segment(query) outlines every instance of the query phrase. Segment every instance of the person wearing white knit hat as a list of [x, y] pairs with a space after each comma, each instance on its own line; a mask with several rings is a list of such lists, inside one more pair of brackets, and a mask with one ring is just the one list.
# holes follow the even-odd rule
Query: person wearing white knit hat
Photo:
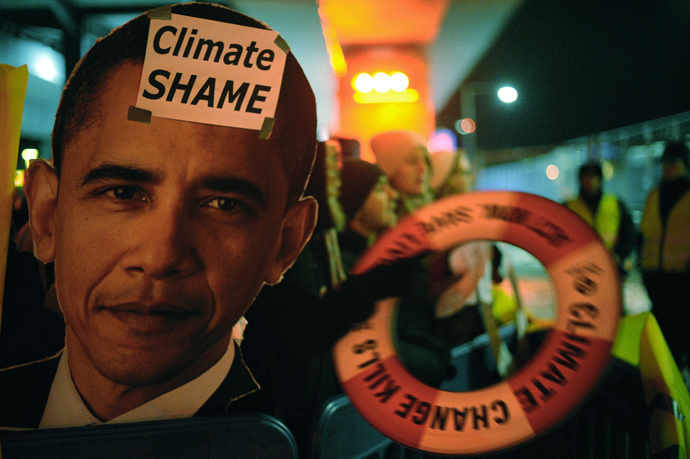
[[398, 210], [399, 215], [403, 216], [431, 202], [431, 194], [429, 186], [429, 181], [431, 169], [431, 161], [428, 150], [422, 137], [412, 131], [388, 131], [374, 136], [371, 140], [371, 146], [378, 165], [387, 176], [390, 183], [400, 194], [400, 206]]

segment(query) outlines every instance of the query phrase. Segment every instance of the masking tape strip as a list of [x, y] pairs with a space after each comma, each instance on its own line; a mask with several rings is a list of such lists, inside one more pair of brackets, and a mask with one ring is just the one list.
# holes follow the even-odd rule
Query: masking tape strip
[[275, 122], [275, 118], [270, 118], [268, 117], [264, 119], [259, 135], [259, 139], [269, 139]]
[[280, 34], [279, 33], [274, 41], [274, 42], [277, 46], [287, 54], [290, 52], [290, 47]]
[[150, 124], [151, 122], [152, 112], [148, 110], [142, 109], [134, 106], [130, 106], [128, 110], [128, 120]]
[[171, 12], [171, 6], [169, 5], [164, 6], [152, 9], [147, 12], [147, 16], [149, 19], [170, 20], [172, 19]]

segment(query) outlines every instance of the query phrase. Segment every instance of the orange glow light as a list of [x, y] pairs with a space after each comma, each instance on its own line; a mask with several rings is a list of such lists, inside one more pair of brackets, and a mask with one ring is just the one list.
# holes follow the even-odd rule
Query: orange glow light
[[391, 80], [391, 89], [396, 92], [403, 92], [408, 88], [409, 84], [409, 79], [404, 73], [400, 72], [395, 72], [390, 76]]
[[367, 93], [356, 92], [353, 97], [356, 102], [361, 104], [376, 103], [406, 103], [415, 102], [419, 99], [419, 95], [417, 91], [413, 89], [406, 89], [405, 91], [399, 92], [390, 91], [383, 93], [375, 91]]
[[373, 80], [374, 90], [380, 93], [385, 93], [391, 90], [390, 80], [390, 76], [383, 72], [378, 72], [374, 75]]
[[[375, 161], [370, 146], [371, 137], [381, 132], [392, 130], [408, 130], [417, 133], [427, 139], [435, 127], [434, 107], [429, 95], [428, 82], [428, 71], [424, 49], [414, 46], [375, 46], [343, 47], [348, 65], [348, 75], [339, 79], [338, 98], [338, 116], [330, 131], [338, 136], [355, 138], [361, 142], [361, 158], [371, 162]], [[367, 80], [377, 73], [383, 73], [389, 81], [388, 92], [380, 93], [373, 89], [367, 94], [355, 88], [357, 77]], [[393, 87], [400, 90], [397, 72], [404, 73], [409, 81], [407, 88], [400, 92], [394, 91]], [[370, 77], [359, 77], [364, 72]]]
[[403, 72], [397, 71], [390, 74], [383, 72], [377, 72], [373, 77], [369, 74], [365, 72], [359, 73], [352, 79], [352, 87], [357, 91], [363, 93], [368, 93], [374, 90], [380, 93], [386, 93], [390, 91], [403, 92], [409, 87], [409, 78]]
[[372, 91], [374, 87], [373, 84], [373, 78], [367, 73], [363, 72], [356, 75], [352, 82], [353, 89], [361, 93], [368, 93]]
[[342, 77], [347, 74], [347, 65], [341, 45], [337, 35], [336, 29], [331, 25], [323, 11], [322, 7], [319, 5], [318, 12], [319, 15], [326, 48], [329, 56], [329, 61], [334, 72], [337, 77]]

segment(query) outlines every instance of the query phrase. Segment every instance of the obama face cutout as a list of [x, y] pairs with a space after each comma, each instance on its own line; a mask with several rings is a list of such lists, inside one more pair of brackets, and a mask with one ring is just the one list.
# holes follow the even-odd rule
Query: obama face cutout
[[[261, 140], [255, 131], [153, 117], [150, 124], [127, 120], [128, 107], [135, 105], [142, 63], [125, 60], [108, 72], [98, 96], [94, 119], [64, 145], [60, 178], [47, 162], [33, 163], [27, 185], [32, 211], [32, 227], [38, 256], [43, 262], [55, 261], [57, 296], [66, 321], [66, 339], [73, 381], [93, 412], [106, 420], [120, 413], [195, 378], [215, 363], [229, 348], [232, 327], [245, 312], [264, 283], [276, 283], [294, 261], [313, 231], [316, 205], [311, 199], [288, 203], [288, 178], [280, 158], [279, 135]], [[125, 398], [116, 403], [101, 396], [107, 388]]]

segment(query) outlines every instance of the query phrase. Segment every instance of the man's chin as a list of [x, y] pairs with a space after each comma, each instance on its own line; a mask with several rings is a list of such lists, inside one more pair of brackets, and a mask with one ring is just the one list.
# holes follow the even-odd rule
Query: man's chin
[[[159, 350], [137, 350], [133, 352], [125, 352], [113, 357], [104, 356], [93, 362], [95, 368], [101, 375], [110, 381], [123, 386], [151, 386], [170, 383], [180, 385], [184, 384], [184, 373], [189, 371], [197, 359], [178, 355], [166, 355]], [[193, 379], [195, 375], [188, 378]]]
[[99, 373], [107, 379], [119, 385], [126, 386], [133, 386], [137, 387], [159, 385], [168, 383], [172, 383], [177, 379], [182, 379], [182, 373], [191, 366], [191, 362], [182, 361], [171, 359], [165, 359], [158, 355], [152, 356], [139, 356], [135, 357], [131, 356], [98, 362], [94, 362], [94, 366]]

